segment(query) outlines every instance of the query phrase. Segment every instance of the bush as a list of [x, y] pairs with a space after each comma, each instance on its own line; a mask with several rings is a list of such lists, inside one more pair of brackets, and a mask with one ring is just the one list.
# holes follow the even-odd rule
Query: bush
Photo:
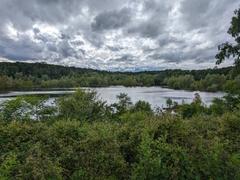
[[132, 110], [134, 111], [132, 112], [145, 112], [150, 114], [154, 113], [153, 112], [151, 108], [151, 105], [147, 102], [143, 101], [139, 101], [137, 102], [136, 102]]
[[89, 92], [82, 90], [78, 89], [73, 95], [69, 96], [61, 97], [58, 102], [59, 112], [59, 117], [67, 119], [74, 119], [84, 121], [93, 121], [97, 119], [104, 119], [106, 114], [106, 109], [105, 102], [103, 102], [97, 99], [96, 92], [91, 91]]
[[[4, 117], [14, 118], [15, 121], [9, 121], [5, 119], [0, 121], [0, 179], [7, 179], [131, 179], [240, 179], [240, 161], [239, 156], [240, 148], [240, 115], [238, 109], [239, 105], [237, 96], [224, 98], [217, 107], [218, 100], [209, 108], [203, 106], [200, 98], [197, 94], [192, 104], [179, 105], [178, 114], [174, 115], [167, 113], [157, 114], [151, 111], [150, 104], [140, 101], [133, 105], [127, 96], [122, 95], [117, 106], [119, 111], [109, 110], [107, 106], [97, 100], [94, 92], [79, 91], [72, 95], [61, 98], [57, 107], [59, 111], [59, 116], [55, 116], [49, 121], [40, 120], [36, 121], [19, 121], [22, 116], [12, 116], [21, 103], [10, 103], [9, 108]], [[40, 101], [30, 97], [27, 104], [34, 107]], [[227, 107], [235, 107], [230, 109]]]

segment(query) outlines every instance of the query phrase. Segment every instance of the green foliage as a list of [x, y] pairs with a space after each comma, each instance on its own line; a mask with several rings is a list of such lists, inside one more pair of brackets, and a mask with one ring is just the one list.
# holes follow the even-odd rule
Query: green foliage
[[0, 90], [6, 90], [11, 88], [12, 86], [12, 79], [7, 76], [3, 75], [4, 76], [0, 76]]
[[153, 112], [151, 108], [151, 105], [147, 102], [143, 101], [139, 101], [137, 102], [136, 102], [133, 108], [133, 112], [144, 112], [152, 114]]
[[177, 109], [178, 107], [178, 111], [182, 116], [184, 118], [190, 118], [195, 115], [203, 114], [207, 112], [207, 108], [202, 104], [202, 101], [200, 95], [197, 93], [196, 93], [192, 103], [190, 104], [183, 104], [178, 106]]
[[191, 75], [172, 76], [165, 78], [164, 82], [168, 87], [176, 89], [196, 90], [208, 91], [212, 92], [219, 91], [225, 91], [233, 93], [238, 93], [239, 91], [240, 84], [238, 76], [237, 75], [239, 74], [236, 74], [234, 79], [232, 79], [231, 74], [232, 76], [232, 72], [230, 72], [228, 76], [219, 74], [206, 74], [202, 79], [198, 80], [194, 79], [195, 78]]
[[211, 103], [209, 110], [210, 108], [211, 113], [215, 114], [216, 115], [222, 115], [226, 109], [227, 109], [229, 108], [225, 105], [227, 105], [224, 101], [223, 99], [216, 98], [212, 101], [212, 105]]
[[166, 100], [166, 104], [168, 108], [171, 108], [173, 104], [173, 102], [171, 98], [169, 98]]
[[194, 96], [193, 102], [194, 104], [198, 104], [201, 105], [202, 104], [202, 100], [199, 94], [200, 93], [195, 93]]
[[104, 102], [97, 100], [96, 92], [86, 92], [83, 90], [78, 89], [74, 95], [61, 97], [58, 101], [59, 111], [59, 115], [61, 118], [72, 119], [80, 120], [85, 121], [92, 121], [99, 118], [105, 119], [104, 118], [106, 112], [105, 109], [106, 109], [105, 102]]
[[36, 120], [49, 119], [56, 111], [57, 110], [53, 107], [48, 106], [44, 106], [44, 102], [49, 98], [43, 96], [39, 97], [29, 96], [21, 96], [23, 97], [18, 97], [12, 100], [9, 100], [0, 105], [0, 114], [1, 118], [7, 121], [22, 120], [27, 120], [32, 119]]
[[202, 104], [200, 95], [196, 94], [194, 101], [190, 104], [177, 105], [177, 115], [172, 115], [168, 113], [158, 114], [152, 111], [148, 102], [140, 101], [133, 105], [129, 98], [126, 94], [120, 94], [118, 103], [109, 107], [97, 100], [95, 92], [78, 90], [75, 94], [60, 98], [57, 108], [59, 115], [53, 115], [51, 119], [47, 121], [43, 117], [32, 121], [30, 116], [24, 116], [24, 122], [21, 115], [13, 115], [19, 107], [25, 107], [21, 103], [25, 104], [32, 109], [42, 102], [43, 98], [30, 97], [18, 98], [4, 105], [10, 109], [0, 122], [0, 179], [7, 179], [240, 179], [240, 161], [239, 156], [240, 148], [240, 115], [239, 110], [240, 106], [239, 95], [229, 95], [222, 99], [216, 99], [209, 108]]
[[219, 44], [219, 48], [218, 48], [220, 52], [216, 55], [217, 61], [216, 63], [218, 64], [222, 63], [225, 59], [225, 58], [229, 58], [232, 56], [235, 60], [235, 65], [238, 67], [240, 64], [240, 9], [238, 9], [234, 12], [234, 16], [232, 18], [231, 25], [228, 31], [228, 35], [229, 33], [233, 38], [235, 42], [234, 44], [227, 42], [220, 45]]
[[228, 164], [233, 170], [234, 171], [237, 173], [232, 176], [236, 179], [240, 179], [240, 153], [235, 153], [237, 154], [232, 154], [229, 161], [228, 160]]
[[16, 172], [15, 172], [19, 162], [17, 160], [16, 154], [10, 152], [10, 153], [5, 155], [5, 158], [4, 156], [2, 160], [1, 158], [2, 163], [0, 165], [0, 179], [6, 180], [10, 177], [15, 175]]
[[[38, 63], [30, 64], [32, 63], [6, 63], [2, 62], [0, 65], [0, 91], [15, 90], [29, 90], [45, 88], [60, 88], [83, 87], [103, 87], [112, 85], [135, 86], [169, 86], [170, 88], [195, 90], [195, 89], [208, 91], [229, 90], [224, 88], [224, 85], [230, 84], [239, 73], [231, 67], [219, 69], [194, 70], [190, 71], [184, 70], [168, 70], [152, 72], [125, 72], [127, 73], [99, 71], [95, 70], [61, 66]], [[237, 87], [235, 87], [230, 89], [235, 92]], [[208, 79], [209, 79], [214, 83], [209, 83]]]
[[121, 94], [117, 95], [118, 102], [114, 104], [113, 103], [113, 108], [117, 109], [116, 110], [116, 114], [118, 114], [119, 115], [124, 113], [128, 111], [130, 108], [132, 104], [130, 97], [127, 94], [123, 93], [119, 93]]
[[184, 76], [180, 76], [174, 77], [176, 76], [170, 77], [165, 79], [165, 83], [170, 87], [174, 88], [175, 89], [192, 89], [194, 88], [193, 84], [194, 86], [194, 77], [191, 75], [182, 75]]
[[218, 74], [210, 75], [209, 74], [201, 81], [201, 85], [198, 86], [202, 86], [202, 89], [206, 89], [208, 91], [218, 91], [223, 90], [224, 83], [225, 85], [226, 83], [226, 77], [223, 75], [216, 75]]
[[152, 140], [148, 135], [144, 135], [140, 144], [139, 149], [139, 162], [136, 163], [133, 170], [132, 179], [186, 179], [191, 177], [190, 169], [188, 169], [189, 161], [187, 153], [180, 147], [167, 143], [165, 139], [160, 138], [157, 140]]
[[23, 163], [22, 167], [20, 168], [21, 170], [19, 174], [20, 177], [27, 179], [62, 179], [61, 175], [62, 171], [62, 168], [60, 167], [58, 162], [56, 161], [51, 160], [51, 157], [49, 157], [42, 147], [42, 143], [38, 142], [32, 146], [26, 153], [26, 155], [22, 163]]
[[1, 115], [4, 120], [10, 121], [16, 119], [18, 119], [22, 114], [22, 109], [23, 111], [22, 107], [24, 106], [23, 103], [22, 98], [18, 97], [20, 98], [13, 99], [15, 100], [8, 101], [2, 104], [1, 105]]

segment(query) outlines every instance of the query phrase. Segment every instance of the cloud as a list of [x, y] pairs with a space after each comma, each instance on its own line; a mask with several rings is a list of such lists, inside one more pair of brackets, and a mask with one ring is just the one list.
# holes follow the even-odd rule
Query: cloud
[[[100, 0], [21, 0], [0, 0], [0, 59], [6, 60], [23, 61], [29, 61], [33, 62], [42, 61], [49, 63], [107, 70], [120, 70], [124, 71], [129, 70], [137, 71], [142, 70], [157, 70], [169, 68], [191, 68], [195, 69], [215, 66], [215, 61], [214, 57], [217, 52], [217, 48], [218, 44], [230, 39], [230, 36], [226, 33], [234, 10], [239, 7], [239, 3], [235, 0], [167, 0]], [[230, 60], [226, 65], [232, 64]]]
[[229, 16], [233, 15], [233, 10], [239, 6], [239, 2], [235, 0], [212, 0], [214, 1], [204, 0], [199, 1], [197, 0], [183, 0], [182, 5], [181, 3], [180, 11], [182, 15], [183, 19], [183, 23], [186, 23], [187, 26], [192, 29], [200, 28], [200, 29], [207, 26], [210, 28], [216, 27], [213, 25], [220, 24], [225, 21], [227, 20], [229, 22], [231, 17]]
[[130, 14], [130, 10], [126, 8], [124, 8], [118, 11], [110, 11], [101, 13], [94, 18], [94, 22], [92, 22], [91, 26], [93, 31], [101, 31], [106, 30], [117, 29], [123, 27], [128, 23], [130, 22], [130, 18], [131, 18]]
[[109, 60], [112, 62], [122, 62], [127, 63], [125, 62], [129, 63], [133, 62], [135, 59], [135, 57], [133, 55], [129, 54], [125, 54], [121, 56], [121, 57]]
[[155, 38], [160, 34], [161, 28], [159, 25], [159, 23], [154, 21], [145, 21], [147, 22], [143, 22], [139, 24], [134, 27], [129, 28], [128, 31], [129, 34], [137, 34], [141, 36], [141, 37], [148, 38]]

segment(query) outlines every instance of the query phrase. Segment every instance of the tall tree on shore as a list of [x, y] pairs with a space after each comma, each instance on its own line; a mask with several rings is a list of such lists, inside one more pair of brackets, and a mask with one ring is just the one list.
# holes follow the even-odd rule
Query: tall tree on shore
[[233, 57], [235, 62], [236, 67], [240, 67], [240, 8], [237, 10], [235, 10], [234, 15], [232, 18], [231, 25], [228, 31], [228, 35], [229, 34], [233, 37], [235, 42], [233, 43], [226, 42], [218, 46], [219, 52], [216, 56], [217, 62], [216, 60], [216, 64], [220, 64], [227, 58]]

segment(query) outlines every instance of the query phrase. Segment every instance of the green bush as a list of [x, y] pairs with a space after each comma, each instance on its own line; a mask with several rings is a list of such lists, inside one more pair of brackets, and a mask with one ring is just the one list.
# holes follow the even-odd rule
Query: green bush
[[100, 118], [104, 119], [105, 114], [106, 110], [105, 102], [100, 101], [97, 99], [96, 92], [90, 91], [92, 92], [86, 92], [83, 90], [78, 89], [74, 95], [61, 97], [58, 101], [59, 113], [59, 117], [67, 119], [73, 119], [85, 121], [92, 121], [96, 119], [100, 119]]
[[[240, 161], [239, 157], [240, 147], [240, 120], [238, 96], [228, 96], [224, 99], [215, 101], [211, 107], [206, 107], [202, 104], [200, 96], [196, 95], [193, 103], [176, 106], [178, 110], [176, 115], [165, 113], [157, 113], [152, 111], [148, 103], [139, 100], [134, 106], [126, 95], [122, 95], [118, 103], [109, 107], [96, 99], [96, 94], [92, 92], [77, 91], [75, 94], [61, 98], [56, 108], [59, 109], [59, 115], [54, 116], [49, 120], [39, 119], [38, 121], [29, 119], [29, 116], [13, 116], [14, 112], [22, 105], [20, 100], [12, 101], [4, 106], [10, 108], [4, 110], [0, 122], [0, 179], [7, 179], [240, 179]], [[28, 103], [29, 108], [33, 110], [40, 101], [36, 98], [27, 98], [23, 101]]]

